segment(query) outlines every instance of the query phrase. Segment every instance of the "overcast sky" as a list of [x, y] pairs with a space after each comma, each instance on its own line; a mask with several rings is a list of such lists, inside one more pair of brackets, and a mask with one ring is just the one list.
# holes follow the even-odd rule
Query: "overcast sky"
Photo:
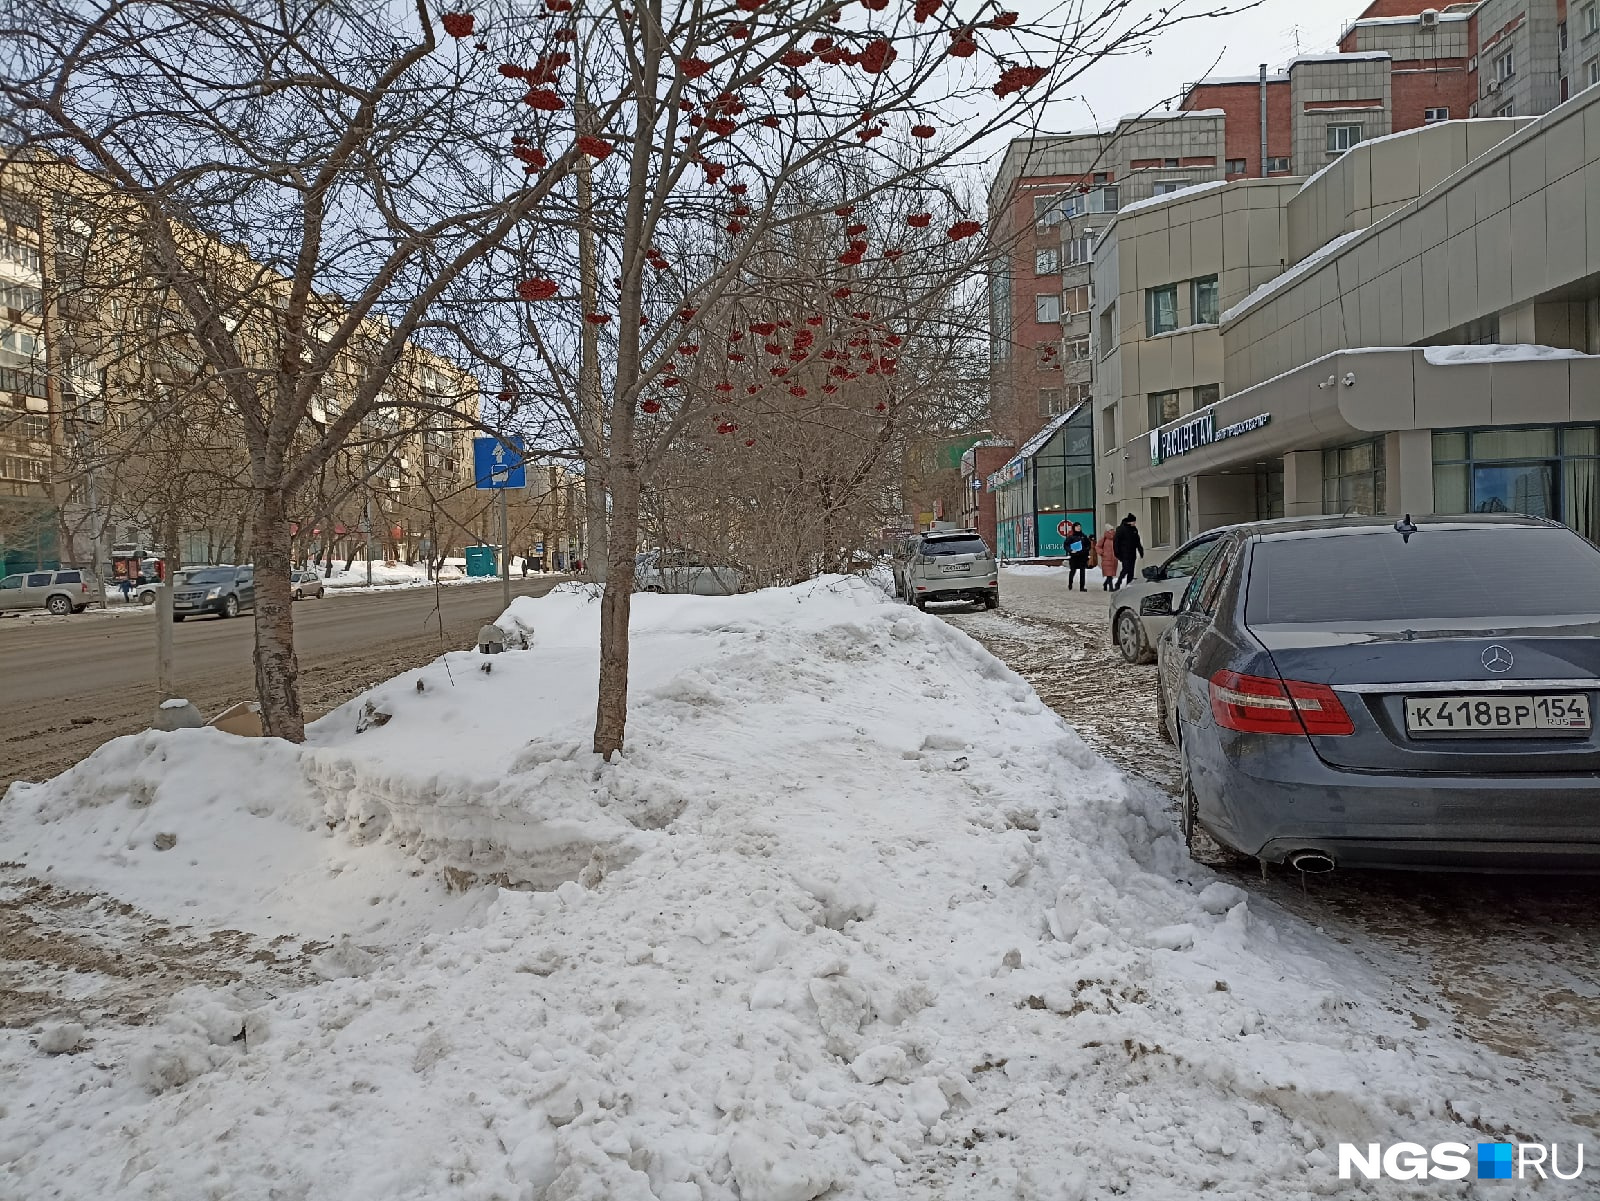
[[[1180, 25], [1157, 39], [1149, 54], [1111, 59], [1092, 67], [1075, 88], [1077, 95], [1052, 101], [1046, 112], [1041, 131], [1065, 132], [1112, 124], [1121, 116], [1146, 110], [1180, 94], [1184, 85], [1206, 75], [1254, 75], [1263, 61], [1274, 71], [1298, 55], [1332, 52], [1343, 27], [1365, 8], [1367, 0], [1264, 0], [1258, 6], [1234, 16]], [[1047, 19], [1057, 0], [1018, 0], [1017, 7], [1025, 15]], [[1190, 0], [1188, 7], [1195, 12], [1216, 6], [1208, 0]], [[1139, 7], [1147, 11], [1156, 6], [1148, 0], [1139, 0]], [[1088, 6], [1097, 6], [1105, 0], [1088, 0]]]

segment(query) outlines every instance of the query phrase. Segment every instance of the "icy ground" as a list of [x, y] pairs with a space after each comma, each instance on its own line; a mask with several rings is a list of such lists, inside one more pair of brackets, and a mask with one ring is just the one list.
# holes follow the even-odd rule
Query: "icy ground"
[[[0, 808], [6, 903], [28, 906], [37, 933], [3, 958], [50, 969], [0, 973], [0, 1189], [0, 1197], [544, 1201], [807, 1201], [810, 1197], [1071, 1201], [1350, 1196], [1331, 1165], [1339, 1140], [1424, 1142], [1509, 1130], [1572, 1142], [1582, 1121], [1554, 1084], [1407, 1005], [1390, 968], [1185, 860], [1160, 790], [1100, 757], [1020, 678], [947, 620], [895, 604], [858, 579], [734, 597], [637, 596], [629, 754], [607, 767], [585, 749], [595, 698], [597, 605], [576, 587], [512, 606], [535, 645], [488, 661], [463, 651], [385, 683], [315, 724], [304, 748], [198, 730], [118, 739], [51, 783], [13, 786]], [[1384, 1185], [1382, 1197], [1435, 1197], [1439, 1186]]]

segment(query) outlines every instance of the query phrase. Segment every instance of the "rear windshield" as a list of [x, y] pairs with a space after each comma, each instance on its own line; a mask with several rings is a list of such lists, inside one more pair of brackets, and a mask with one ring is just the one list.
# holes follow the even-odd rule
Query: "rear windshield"
[[924, 539], [919, 549], [925, 556], [988, 555], [988, 548], [981, 537], [970, 538], [932, 539]]
[[1251, 559], [1246, 615], [1248, 624], [1395, 622], [1558, 615], [1600, 612], [1600, 551], [1567, 529], [1505, 526], [1443, 528], [1424, 526], [1406, 542], [1394, 531], [1258, 541]]

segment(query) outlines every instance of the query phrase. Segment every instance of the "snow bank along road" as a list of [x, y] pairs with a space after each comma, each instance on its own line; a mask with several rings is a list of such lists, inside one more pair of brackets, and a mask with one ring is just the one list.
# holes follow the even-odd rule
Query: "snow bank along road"
[[[118, 738], [49, 784], [13, 786], [0, 809], [8, 901], [33, 923], [0, 967], [0, 1197], [545, 1201], [850, 1201], [887, 1198], [1045, 1201], [1350, 1196], [1335, 1167], [1339, 1141], [1474, 1141], [1485, 1130], [1573, 1142], [1584, 1133], [1572, 1096], [1510, 1054], [1463, 1038], [1433, 1005], [1419, 1009], [1393, 970], [1185, 859], [1161, 792], [1098, 756], [1023, 680], [947, 621], [894, 604], [863, 581], [836, 579], [736, 598], [639, 597], [636, 612], [629, 752], [609, 766], [589, 754], [598, 605], [569, 587], [512, 607], [536, 644], [492, 661], [460, 651], [374, 687], [315, 723], [304, 747], [196, 730]], [[1437, 1185], [1395, 1184], [1382, 1197], [1437, 1197]]]
[[[1226, 874], [1228, 881], [1328, 932], [1395, 984], [1395, 1001], [1419, 1028], [1442, 1025], [1509, 1060], [1516, 1073], [1543, 1079], [1566, 1094], [1568, 1117], [1600, 1137], [1600, 880], [1394, 873], [1344, 873], [1304, 879], [1281, 869], [1265, 880], [1253, 869]], [[1088, 593], [1067, 592], [1064, 573], [1006, 572], [1000, 612], [971, 614], [956, 606], [935, 611], [979, 640], [1022, 674], [1100, 753], [1169, 794], [1176, 786], [1179, 768], [1172, 747], [1156, 736], [1154, 666], [1128, 666], [1110, 642], [1104, 594], [1092, 582]], [[1177, 821], [1176, 802], [1168, 795], [1171, 819]]]
[[[150, 618], [133, 614], [126, 620], [106, 621], [86, 614], [44, 621], [0, 620], [0, 790], [15, 779], [41, 780], [64, 769], [109, 738], [147, 727], [156, 703], [154, 630]], [[499, 582], [451, 587], [442, 591], [443, 637], [435, 617], [432, 589], [403, 590], [298, 603], [294, 610], [303, 699], [309, 713], [320, 715], [369, 684], [433, 659], [444, 648], [470, 644], [481, 625], [501, 611]], [[176, 680], [181, 693], [208, 714], [254, 694], [252, 667], [253, 627], [249, 613], [237, 620], [189, 620], [174, 627]], [[512, 581], [518, 595], [541, 595], [558, 580]]]

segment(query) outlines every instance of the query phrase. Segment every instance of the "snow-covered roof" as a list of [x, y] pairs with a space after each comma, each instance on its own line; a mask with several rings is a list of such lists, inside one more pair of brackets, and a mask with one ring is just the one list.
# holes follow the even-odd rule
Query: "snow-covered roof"
[[1364, 228], [1339, 235], [1284, 272], [1259, 286], [1241, 301], [1224, 312], [1220, 318], [1220, 324], [1225, 325], [1258, 305], [1273, 294], [1292, 283], [1335, 254], [1344, 246], [1365, 232]]
[[1128, 114], [1119, 119], [1119, 124], [1124, 124], [1151, 121], [1165, 121], [1195, 118], [1209, 118], [1226, 117], [1226, 110], [1211, 108], [1212, 109], [1178, 110], [1168, 112]]
[[1536, 344], [1507, 344], [1503, 345], [1450, 345], [1424, 347], [1424, 358], [1431, 365], [1453, 365], [1488, 362], [1509, 362], [1598, 357], [1573, 350]]
[[1192, 199], [1202, 193], [1227, 187], [1231, 181], [1217, 180], [1194, 184], [1169, 192], [1120, 206], [1118, 216], [1157, 207], [1169, 202]]
[[[1195, 82], [1190, 85], [1190, 91], [1199, 87], [1219, 85], [1260, 84], [1259, 75], [1247, 75], [1249, 76], [1208, 77]], [[1270, 73], [1267, 78], [1268, 83], [1289, 83], [1289, 76], [1284, 73]]]
[[[1420, 24], [1419, 14], [1398, 16], [1366, 18], [1359, 18], [1351, 22], [1350, 28], [1368, 26], [1391, 26]], [[1471, 12], [1435, 12], [1435, 19], [1440, 23], [1470, 20]]]
[[1388, 51], [1370, 51], [1366, 52], [1341, 53], [1301, 56], [1294, 58], [1287, 66], [1291, 72], [1296, 65], [1305, 64], [1348, 61], [1389, 60], [1393, 57]]

